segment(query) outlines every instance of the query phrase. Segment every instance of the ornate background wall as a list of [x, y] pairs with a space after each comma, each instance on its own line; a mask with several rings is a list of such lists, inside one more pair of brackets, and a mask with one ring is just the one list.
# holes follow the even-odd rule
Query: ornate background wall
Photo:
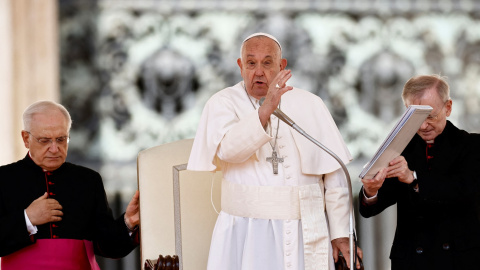
[[[362, 1], [358, 0], [331, 1], [237, 1], [233, 0], [215, 1], [154, 1], [102, 0], [95, 1], [59, 0], [61, 58], [61, 100], [72, 113], [73, 123], [71, 137], [69, 160], [97, 169], [102, 174], [110, 196], [119, 193], [128, 200], [136, 186], [136, 157], [139, 151], [157, 145], [194, 136], [203, 105], [212, 94], [241, 80], [236, 62], [241, 41], [250, 33], [262, 31], [275, 35], [284, 46], [284, 55], [294, 75], [289, 84], [311, 91], [324, 99], [355, 159], [349, 167], [356, 191], [361, 187], [357, 177], [362, 167], [373, 154], [404, 110], [400, 95], [404, 82], [413, 75], [435, 73], [447, 76], [452, 89], [453, 113], [450, 120], [462, 128], [472, 132], [480, 132], [480, 2], [471, 0]], [[395, 227], [395, 208], [369, 221], [357, 217], [360, 242], [365, 251], [368, 269], [389, 269], [388, 255]]]

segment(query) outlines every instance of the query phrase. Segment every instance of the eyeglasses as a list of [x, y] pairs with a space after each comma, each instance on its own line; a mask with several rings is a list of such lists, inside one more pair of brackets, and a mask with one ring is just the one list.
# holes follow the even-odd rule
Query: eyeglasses
[[438, 113], [434, 115], [430, 115], [424, 120], [429, 124], [431, 124], [435, 122], [438, 118], [440, 114], [443, 110], [443, 109], [448, 101], [449, 100], [445, 101], [443, 105]]
[[36, 137], [28, 131], [25, 131], [30, 135], [40, 144], [44, 146], [51, 145], [53, 142], [54, 139], [57, 145], [64, 145], [69, 143], [70, 136], [65, 136], [54, 138], [56, 139], [46, 138], [38, 138]]

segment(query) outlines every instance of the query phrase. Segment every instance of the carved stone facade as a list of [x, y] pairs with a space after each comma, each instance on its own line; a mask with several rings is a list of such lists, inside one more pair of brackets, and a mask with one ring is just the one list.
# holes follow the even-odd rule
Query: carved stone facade
[[[454, 110], [450, 120], [460, 127], [472, 132], [480, 132], [480, 8], [480, 2], [472, 0], [460, 0], [362, 1], [358, 0], [300, 1], [227, 1], [185, 1], [181, 0], [159, 1], [101, 1], [61, 0], [60, 4], [61, 80], [62, 101], [72, 113], [74, 120], [69, 159], [86, 164], [100, 171], [104, 177], [106, 188], [112, 192], [136, 189], [136, 156], [139, 151], [157, 145], [194, 136], [202, 109], [207, 99], [214, 93], [241, 80], [236, 62], [241, 42], [248, 34], [259, 31], [269, 32], [277, 37], [284, 47], [283, 54], [294, 77], [288, 83], [312, 92], [322, 97], [330, 110], [355, 160], [349, 167], [351, 175], [355, 179], [364, 164], [374, 153], [405, 108], [400, 97], [403, 85], [412, 75], [434, 73], [446, 76], [450, 84]], [[389, 263], [368, 261], [382, 270], [389, 265]], [[354, 180], [356, 189], [361, 185]]]

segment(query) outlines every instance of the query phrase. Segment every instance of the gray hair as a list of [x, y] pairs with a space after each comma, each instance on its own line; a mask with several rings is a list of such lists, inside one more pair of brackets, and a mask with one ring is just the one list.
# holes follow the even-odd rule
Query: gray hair
[[402, 98], [406, 105], [406, 101], [412, 98], [414, 99], [421, 98], [426, 90], [433, 88], [436, 89], [437, 93], [444, 103], [445, 102], [450, 99], [450, 89], [445, 77], [435, 74], [431, 75], [422, 75], [413, 77], [406, 82], [403, 89]]
[[255, 37], [266, 37], [276, 42], [280, 49], [280, 58], [282, 58], [282, 47], [280, 43], [274, 36], [267, 33], [259, 32], [252, 34], [243, 40], [240, 50], [240, 59], [242, 56], [242, 54], [244, 47], [245, 42]]
[[37, 101], [26, 108], [23, 114], [23, 120], [24, 130], [30, 131], [33, 118], [34, 114], [43, 113], [49, 111], [55, 110], [60, 111], [64, 115], [67, 122], [68, 129], [67, 130], [69, 133], [71, 126], [72, 122], [70, 114], [64, 106], [58, 103], [51, 101]]

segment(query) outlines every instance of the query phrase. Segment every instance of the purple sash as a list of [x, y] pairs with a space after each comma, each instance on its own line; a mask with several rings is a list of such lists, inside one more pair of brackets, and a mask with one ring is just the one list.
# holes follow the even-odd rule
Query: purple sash
[[1, 258], [1, 270], [30, 270], [32, 269], [41, 270], [100, 270], [95, 258], [93, 244], [91, 241], [84, 240], [64, 239], [38, 239], [36, 243]]

